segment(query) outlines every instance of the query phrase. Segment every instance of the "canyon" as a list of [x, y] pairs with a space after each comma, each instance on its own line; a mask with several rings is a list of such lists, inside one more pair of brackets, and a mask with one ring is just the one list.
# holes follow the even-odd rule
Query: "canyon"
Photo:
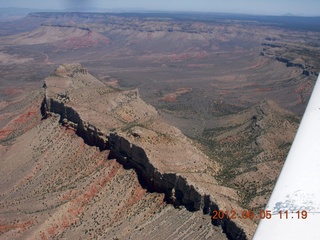
[[[135, 13], [112, 14], [108, 13], [31, 13], [26, 18], [0, 23], [0, 155], [1, 159], [0, 236], [6, 239], [67, 239], [72, 238], [131, 239], [251, 239], [259, 219], [242, 219], [241, 213], [246, 210], [260, 211], [265, 206], [289, 149], [318, 73], [319, 65], [319, 28], [311, 18], [309, 26], [290, 23], [287, 18], [265, 18], [246, 16], [225, 16], [205, 14]], [[238, 214], [236, 219], [211, 220], [212, 210], [234, 211]]]

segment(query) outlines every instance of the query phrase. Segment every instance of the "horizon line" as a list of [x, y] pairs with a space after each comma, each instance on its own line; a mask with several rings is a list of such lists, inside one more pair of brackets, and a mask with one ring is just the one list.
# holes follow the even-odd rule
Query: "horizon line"
[[180, 9], [174, 10], [158, 10], [138, 8], [113, 8], [107, 9], [109, 8], [87, 7], [79, 7], [59, 9], [48, 9], [36, 8], [14, 7], [0, 7], [1, 10], [12, 9], [18, 9], [27, 11], [31, 11], [28, 13], [45, 12], [66, 12], [93, 13], [118, 13], [116, 14], [123, 13], [176, 13], [199, 14], [216, 14], [237, 15], [258, 16], [281, 17], [294, 17], [315, 18], [320, 17], [320, 15], [312, 15], [296, 14], [288, 13], [282, 14], [260, 13], [256, 13], [234, 12], [227, 12], [201, 11], [179, 10]]

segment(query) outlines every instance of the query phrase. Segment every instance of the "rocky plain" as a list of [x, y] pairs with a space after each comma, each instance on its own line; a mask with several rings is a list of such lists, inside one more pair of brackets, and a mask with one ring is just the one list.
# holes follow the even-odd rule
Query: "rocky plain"
[[[134, 13], [117, 14], [97, 13], [32, 13], [21, 19], [0, 23], [0, 190], [0, 239], [251, 239], [259, 219], [243, 219], [241, 212], [250, 209], [257, 213], [264, 208], [288, 152], [318, 74], [320, 49], [320, 29], [317, 18], [273, 17], [210, 14]], [[235, 219], [224, 218], [214, 221], [211, 216], [213, 210], [234, 211], [238, 214]]]

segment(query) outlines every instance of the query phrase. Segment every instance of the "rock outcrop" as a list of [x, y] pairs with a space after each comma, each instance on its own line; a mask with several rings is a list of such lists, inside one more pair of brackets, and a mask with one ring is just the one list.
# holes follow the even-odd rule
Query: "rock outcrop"
[[[265, 56], [270, 57], [277, 61], [277, 62], [284, 63], [286, 67], [291, 67], [299, 69], [302, 75], [307, 76], [318, 76], [317, 67], [313, 64], [311, 59], [307, 61], [307, 57], [302, 57], [301, 52], [305, 51], [307, 50], [303, 50], [299, 44], [294, 44], [290, 43], [292, 39], [285, 43], [279, 39], [267, 37], [265, 42], [261, 43], [261, 46], [264, 46], [263, 50], [260, 54], [260, 56]], [[317, 51], [314, 47], [312, 43], [308, 43], [308, 52], [312, 55], [316, 55]], [[291, 51], [287, 51], [290, 47]]]
[[[163, 122], [159, 117], [155, 109], [141, 100], [137, 90], [124, 91], [110, 88], [89, 74], [84, 72], [82, 66], [78, 64], [60, 66], [54, 74], [45, 80], [45, 97], [42, 107], [45, 118], [52, 114], [59, 114], [61, 123], [76, 130], [77, 134], [82, 137], [87, 144], [98, 147], [102, 150], [109, 149], [111, 158], [115, 158], [127, 168], [133, 168], [137, 173], [142, 184], [150, 190], [165, 193], [167, 201], [177, 205], [182, 205], [191, 211], [202, 210], [206, 214], [210, 214], [214, 210], [220, 209], [224, 211], [233, 209], [240, 215], [242, 210], [236, 203], [237, 195], [232, 189], [220, 186], [214, 178], [216, 165], [192, 144], [178, 129]], [[221, 224], [230, 239], [245, 239], [252, 234], [253, 222], [238, 219], [232, 220], [226, 218], [214, 223]]]

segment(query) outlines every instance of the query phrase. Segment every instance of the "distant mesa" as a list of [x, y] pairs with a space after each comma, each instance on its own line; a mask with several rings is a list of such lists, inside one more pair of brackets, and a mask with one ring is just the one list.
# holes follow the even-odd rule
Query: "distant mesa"
[[70, 25], [41, 25], [40, 27], [33, 31], [29, 33], [22, 33], [17, 36], [17, 38], [11, 43], [24, 45], [49, 44], [53, 44], [56, 49], [78, 49], [90, 47], [97, 47], [103, 44], [109, 44], [111, 41], [107, 37], [102, 35], [99, 33], [88, 28], [79, 27]]

